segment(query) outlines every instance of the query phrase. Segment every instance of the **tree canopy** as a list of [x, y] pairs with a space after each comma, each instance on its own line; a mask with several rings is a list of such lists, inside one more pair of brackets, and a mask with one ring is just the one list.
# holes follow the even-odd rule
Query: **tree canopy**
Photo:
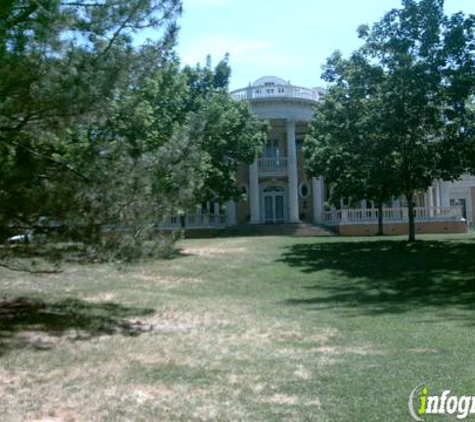
[[[0, 173], [0, 226], [23, 224], [30, 226], [41, 216], [51, 216], [66, 223], [72, 235], [81, 237], [88, 244], [120, 258], [142, 256], [144, 244], [152, 238], [161, 239], [157, 230], [164, 218], [203, 200], [215, 199], [224, 202], [239, 195], [234, 176], [238, 162], [250, 162], [261, 147], [267, 126], [252, 115], [247, 104], [234, 102], [227, 92], [231, 70], [226, 57], [213, 67], [209, 58], [204, 67], [182, 67], [174, 51], [177, 28], [176, 21], [182, 11], [179, 0], [133, 0], [125, 3], [118, 0], [67, 1], [55, 0], [8, 1], [0, 12]], [[161, 35], [158, 40], [137, 44], [137, 34], [147, 28], [158, 30]]]
[[[449, 17], [443, 13], [444, 0], [403, 0], [401, 8], [392, 10], [372, 26], [362, 25], [358, 31], [365, 44], [347, 60], [336, 54], [329, 60], [324, 77], [334, 85], [324, 103], [317, 111], [311, 136], [307, 144], [307, 155], [310, 160], [310, 170], [315, 174], [321, 174], [339, 186], [344, 184], [344, 177], [359, 186], [376, 186], [378, 191], [386, 185], [388, 194], [405, 196], [409, 207], [409, 240], [415, 240], [414, 210], [414, 193], [427, 190], [436, 178], [451, 180], [459, 178], [465, 171], [473, 169], [474, 128], [473, 111], [469, 105], [475, 89], [475, 17], [458, 14]], [[320, 122], [332, 118], [333, 124], [344, 130], [334, 130]], [[343, 170], [338, 174], [332, 166], [336, 159]], [[346, 115], [348, 107], [354, 107], [357, 113]], [[331, 117], [331, 109], [336, 110], [336, 116]], [[357, 192], [371, 195], [363, 190]]]

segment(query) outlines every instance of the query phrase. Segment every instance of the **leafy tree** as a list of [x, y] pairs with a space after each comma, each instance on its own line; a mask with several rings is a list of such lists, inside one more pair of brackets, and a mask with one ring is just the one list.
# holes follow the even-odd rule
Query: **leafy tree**
[[163, 30], [163, 38], [150, 48], [159, 56], [165, 56], [172, 46], [176, 28], [174, 22], [182, 10], [179, 0], [132, 0], [125, 3], [115, 0], [93, 1], [27, 0], [5, 0], [0, 9], [0, 126], [0, 224], [19, 222], [30, 224], [40, 215], [51, 211], [52, 202], [62, 202], [58, 194], [58, 185], [52, 182], [66, 171], [74, 174], [78, 179], [87, 180], [70, 162], [64, 159], [64, 146], [58, 141], [68, 129], [86, 120], [91, 122], [103, 119], [117, 87], [137, 64], [133, 51], [132, 36], [143, 28], [152, 27]]
[[[238, 194], [234, 176], [239, 162], [252, 160], [265, 137], [265, 125], [252, 116], [247, 105], [238, 104], [232, 100], [225, 87], [210, 87], [202, 91], [189, 84], [190, 69], [181, 72], [177, 60], [169, 59], [155, 65], [144, 74], [140, 68], [130, 73], [108, 104], [108, 110], [101, 121], [86, 121], [60, 139], [64, 146], [62, 157], [70, 163], [75, 163], [75, 169], [83, 178], [77, 178], [72, 172], [68, 177], [69, 182], [65, 184], [65, 174], [56, 183], [70, 190], [69, 203], [65, 210], [71, 228], [76, 227], [103, 258], [133, 259], [145, 255], [161, 253], [165, 237], [157, 235], [159, 224], [172, 214], [183, 213], [197, 203], [211, 199], [223, 202]], [[136, 53], [147, 57], [150, 52], [146, 49]], [[103, 236], [103, 227], [107, 227], [107, 236]]]
[[203, 168], [204, 188], [196, 196], [197, 202], [212, 200], [218, 200], [221, 204], [230, 199], [238, 199], [241, 194], [236, 183], [235, 176], [240, 163], [251, 164], [266, 142], [268, 125], [253, 114], [248, 103], [234, 101], [228, 92], [229, 80], [231, 70], [228, 64], [228, 55], [213, 69], [211, 63], [211, 58], [207, 57], [207, 65], [203, 68], [198, 65], [194, 68], [186, 67], [184, 71], [189, 89], [189, 109], [193, 112], [200, 123], [197, 128], [196, 137], [202, 150], [206, 155], [208, 165]]
[[397, 192], [391, 170], [393, 165], [390, 150], [390, 144], [384, 134], [378, 131], [380, 120], [378, 101], [378, 88], [383, 76], [380, 68], [371, 66], [362, 55], [356, 53], [346, 60], [337, 51], [328, 61], [324, 69], [323, 79], [333, 84], [323, 102], [316, 108], [311, 130], [305, 142], [306, 165], [311, 176], [324, 176], [326, 181], [331, 187], [331, 201], [335, 204], [341, 200], [349, 198], [353, 204], [358, 200], [365, 199], [374, 201], [378, 209], [378, 234], [383, 234], [383, 205]]
[[[132, 0], [126, 3], [116, 0], [21, 0], [7, 2], [0, 12], [0, 205], [0, 226], [19, 222], [31, 226], [41, 215], [49, 215], [68, 222], [68, 228], [101, 253], [102, 257], [135, 258], [151, 252], [165, 238], [157, 235], [158, 224], [171, 213], [212, 196], [224, 201], [238, 194], [233, 175], [238, 162], [251, 160], [263, 139], [263, 124], [252, 116], [248, 106], [234, 103], [227, 92], [230, 70], [226, 58], [213, 69], [210, 59], [206, 66], [181, 70], [173, 49], [176, 32], [175, 20], [181, 13], [180, 0]], [[162, 36], [158, 41], [136, 46], [133, 41], [138, 31], [150, 27], [161, 30]], [[154, 236], [156, 243], [148, 242]]]
[[383, 76], [377, 84], [377, 94], [371, 100], [379, 111], [379, 123], [374, 130], [369, 130], [368, 135], [387, 140], [388, 146], [387, 154], [390, 158], [390, 170], [387, 174], [395, 183], [396, 191], [405, 195], [408, 204], [409, 224], [409, 241], [415, 241], [414, 198], [417, 191], [426, 191], [436, 177], [451, 180], [460, 177], [473, 161], [473, 113], [467, 105], [474, 89], [475, 49], [475, 16], [466, 17], [461, 13], [448, 17], [443, 12], [443, 0], [402, 0], [402, 9], [394, 9], [371, 27], [365, 26], [359, 27], [359, 34], [365, 43], [357, 53]]

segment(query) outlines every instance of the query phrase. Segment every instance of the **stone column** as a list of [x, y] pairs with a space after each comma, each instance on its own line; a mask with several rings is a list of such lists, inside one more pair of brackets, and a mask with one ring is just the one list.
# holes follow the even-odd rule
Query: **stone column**
[[313, 219], [315, 224], [321, 223], [323, 222], [324, 202], [324, 191], [323, 178], [321, 177], [317, 178], [313, 177], [312, 180], [312, 186], [313, 208]]
[[250, 201], [251, 219], [250, 224], [260, 224], [259, 189], [258, 161], [257, 158], [251, 165], [249, 169], [249, 179]]
[[286, 124], [287, 136], [288, 167], [288, 187], [289, 193], [288, 197], [289, 205], [289, 223], [299, 223], [298, 189], [298, 181], [297, 158], [295, 136], [295, 121], [291, 120], [287, 120]]
[[440, 207], [441, 206], [440, 185], [440, 181], [438, 180], [436, 180], [434, 184], [435, 186], [435, 205], [436, 207]]
[[246, 91], [246, 98], [247, 100], [251, 100], [253, 96], [253, 89], [251, 85], [249, 85]]
[[428, 213], [427, 211], [428, 216], [433, 216], [434, 199], [433, 192], [433, 187], [431, 186], [428, 190], [426, 196], [427, 203], [426, 204], [426, 209], [428, 209]]
[[231, 200], [227, 202], [227, 208], [226, 215], [227, 213], [226, 220], [226, 225], [229, 226], [235, 226], [236, 224], [236, 202]]
[[343, 223], [347, 223], [349, 219], [348, 213], [348, 209], [341, 209], [341, 222]]
[[450, 206], [450, 199], [449, 182], [446, 182], [441, 180], [440, 183], [440, 191], [441, 205], [442, 207], [446, 207]]

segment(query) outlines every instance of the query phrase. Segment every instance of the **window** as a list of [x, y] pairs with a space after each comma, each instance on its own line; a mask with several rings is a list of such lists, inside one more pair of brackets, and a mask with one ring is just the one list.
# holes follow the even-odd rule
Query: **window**
[[302, 182], [299, 187], [299, 191], [300, 197], [304, 199], [308, 198], [310, 191], [309, 186], [307, 182]]
[[297, 139], [296, 142], [296, 150], [298, 151], [302, 150], [303, 145], [304, 141], [303, 139]]
[[264, 152], [264, 157], [269, 158], [276, 158], [280, 156], [279, 142], [275, 139], [269, 139], [267, 142]]

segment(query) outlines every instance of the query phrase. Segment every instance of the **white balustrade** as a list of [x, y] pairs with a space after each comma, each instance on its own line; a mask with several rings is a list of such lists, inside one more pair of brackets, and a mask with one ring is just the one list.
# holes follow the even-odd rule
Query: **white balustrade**
[[[185, 228], [218, 228], [225, 227], [226, 223], [226, 215], [200, 214], [185, 214]], [[161, 227], [166, 229], [181, 228], [181, 218], [178, 216], [171, 216], [163, 223]]]
[[282, 97], [283, 98], [293, 98], [310, 100], [316, 102], [320, 101], [323, 95], [323, 93], [316, 90], [303, 87], [294, 86], [289, 84], [290, 85], [266, 85], [252, 86], [236, 90], [231, 92], [231, 96], [236, 100], [250, 100], [264, 98]]
[[282, 171], [283, 172], [287, 171], [288, 161], [287, 157], [266, 157], [258, 159], [259, 167], [259, 171], [264, 172], [278, 172]]
[[[328, 211], [324, 213], [324, 222], [328, 224], [338, 224], [342, 222], [353, 223], [374, 223], [378, 221], [379, 210], [374, 208], [372, 209], [349, 209]], [[462, 220], [462, 208], [459, 206], [435, 206], [431, 207], [414, 207], [415, 221]], [[397, 207], [399, 208], [383, 208], [383, 222], [408, 221], [408, 208]]]

